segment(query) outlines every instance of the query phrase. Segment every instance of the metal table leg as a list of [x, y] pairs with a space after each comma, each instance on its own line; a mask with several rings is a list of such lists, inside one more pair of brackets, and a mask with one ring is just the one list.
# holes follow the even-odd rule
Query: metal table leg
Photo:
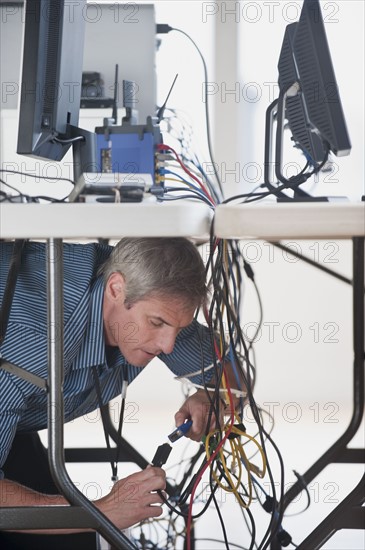
[[135, 547], [124, 534], [81, 493], [72, 482], [65, 467], [63, 434], [64, 416], [63, 387], [64, 370], [63, 357], [63, 244], [61, 239], [48, 239], [47, 244], [47, 271], [48, 293], [48, 356], [49, 360], [48, 375], [48, 448], [50, 468], [55, 482], [60, 491], [72, 505], [81, 506], [89, 515], [91, 520], [97, 520], [97, 529], [108, 542], [118, 549], [134, 550]]
[[[285, 510], [289, 505], [303, 490], [303, 484], [308, 485], [328, 464], [341, 462], [354, 463], [364, 462], [364, 449], [348, 449], [347, 444], [353, 439], [361, 424], [364, 411], [364, 360], [365, 356], [364, 345], [364, 307], [365, 303], [364, 296], [365, 275], [364, 262], [364, 237], [353, 237], [353, 346], [354, 354], [353, 377], [353, 413], [349, 424], [346, 430], [332, 446], [301, 476], [301, 480], [296, 482], [284, 495], [283, 509]], [[335, 513], [327, 517], [315, 531], [316, 549], [323, 545], [335, 530], [336, 521], [341, 517]], [[271, 550], [281, 550], [278, 540], [274, 540], [271, 546]], [[315, 548], [311, 544], [303, 547], [302, 549]], [[342, 502], [337, 509], [342, 510]], [[354, 491], [358, 493], [359, 485]]]
[[335, 532], [343, 528], [352, 529], [363, 529], [365, 524], [365, 509], [362, 505], [365, 500], [364, 492], [365, 474], [359, 483], [355, 488], [308, 536], [297, 548], [297, 550], [317, 550], [322, 547], [324, 543], [328, 541]]

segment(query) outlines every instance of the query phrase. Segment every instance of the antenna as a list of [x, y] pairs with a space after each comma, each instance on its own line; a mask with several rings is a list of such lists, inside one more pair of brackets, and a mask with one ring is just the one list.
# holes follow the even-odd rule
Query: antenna
[[119, 88], [118, 79], [118, 71], [119, 67], [117, 63], [115, 66], [114, 89], [114, 94], [112, 106], [112, 113], [111, 118], [105, 117], [103, 120], [104, 127], [108, 127], [111, 125], [117, 125], [118, 121], [118, 92]]
[[118, 120], [117, 121], [118, 115], [118, 91], [119, 87], [118, 80], [119, 65], [117, 63], [115, 66], [114, 91], [113, 105], [112, 112], [112, 119], [114, 119], [114, 124], [117, 124]]
[[160, 123], [163, 117], [164, 111], [166, 107], [168, 99], [169, 99], [171, 93], [176, 81], [178, 74], [176, 74], [164, 103], [159, 109], [157, 113], [158, 124], [159, 123]]
[[123, 105], [125, 109], [125, 115], [122, 119], [122, 124], [136, 125], [138, 122], [138, 111], [134, 107], [138, 101], [136, 97], [136, 93], [138, 90], [138, 85], [133, 81], [127, 80], [123, 80]]

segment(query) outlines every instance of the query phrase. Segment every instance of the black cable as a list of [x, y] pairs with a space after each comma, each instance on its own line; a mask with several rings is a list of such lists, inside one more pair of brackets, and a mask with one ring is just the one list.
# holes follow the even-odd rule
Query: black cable
[[37, 202], [40, 200], [45, 200], [54, 203], [64, 203], [68, 195], [61, 199], [55, 199], [55, 198], [42, 195], [33, 196], [23, 193], [16, 188], [11, 185], [4, 180], [0, 178], [0, 183], [10, 188], [18, 193], [18, 195], [9, 195], [3, 191], [0, 191], [0, 193], [3, 197], [0, 202], [11, 202], [18, 203], [17, 199], [22, 198], [28, 203], [32, 203]]
[[[220, 287], [219, 282], [219, 276], [223, 278], [224, 285], [227, 286], [228, 282], [225, 277], [224, 272], [222, 268], [221, 258], [219, 254], [217, 254], [217, 260], [215, 264], [213, 264], [213, 254], [214, 242], [212, 238], [213, 232], [212, 230], [211, 235], [211, 254], [209, 259], [211, 263], [212, 277], [214, 289], [214, 297], [218, 301], [223, 300], [226, 309], [226, 313], [229, 318], [230, 306], [228, 302], [227, 297]], [[232, 329], [232, 323], [230, 319], [228, 322], [228, 328], [230, 332], [230, 339], [233, 340]], [[252, 392], [250, 396], [251, 405], [252, 405], [253, 399]], [[262, 433], [262, 426], [258, 423], [260, 432]], [[237, 328], [238, 332], [242, 331], [239, 326]], [[244, 341], [241, 334], [241, 339], [245, 347]], [[254, 540], [254, 536], [251, 546], [253, 548]], [[247, 384], [247, 385], [249, 390], [249, 384]], [[238, 360], [236, 364], [239, 364]], [[253, 519], [252, 515], [251, 517], [252, 521]], [[273, 478], [272, 481], [273, 484]]]
[[310, 507], [311, 503], [311, 497], [308, 488], [308, 486], [303, 476], [300, 475], [297, 471], [293, 470], [293, 472], [296, 477], [298, 482], [301, 486], [303, 491], [304, 490], [307, 497], [307, 503], [304, 509], [303, 509], [298, 512], [290, 514], [286, 513], [285, 512], [285, 517], [292, 517], [297, 516], [303, 513]]
[[352, 280], [340, 274], [333, 270], [328, 268], [316, 261], [286, 246], [279, 242], [273, 241], [269, 241], [272, 245], [301, 260], [318, 269], [323, 271], [328, 274], [350, 285], [353, 284]]
[[123, 380], [121, 400], [121, 409], [119, 417], [119, 421], [117, 434], [116, 449], [115, 468], [116, 470], [115, 475], [117, 478], [117, 469], [121, 450], [122, 446], [122, 432], [124, 416], [126, 400], [126, 394], [128, 386], [128, 378], [125, 366], [122, 364], [122, 376]]
[[214, 160], [211, 141], [210, 121], [208, 101], [207, 85], [208, 81], [208, 75], [207, 66], [203, 55], [201, 51], [196, 43], [186, 32], [181, 29], [173, 27], [166, 25], [158, 24], [156, 29], [157, 33], [166, 33], [172, 31], [180, 32], [182, 34], [191, 42], [197, 51], [201, 59], [203, 65], [205, 86], [205, 108], [206, 130], [208, 150], [211, 163], [213, 167], [214, 173], [219, 189], [221, 193], [222, 197], [224, 197], [224, 195], [219, 175]]
[[[227, 314], [229, 318], [230, 310], [230, 305], [227, 299], [227, 293], [222, 290], [219, 291], [222, 301], [223, 301], [225, 306], [227, 309]], [[230, 340], [233, 341], [233, 337], [232, 330], [231, 331], [232, 324], [231, 319], [229, 319], [228, 326]], [[226, 279], [224, 271], [222, 269], [221, 274], [222, 279], [223, 277], [223, 282], [226, 288], [228, 282]], [[217, 284], [217, 281], [215, 281], [215, 284]], [[235, 315], [235, 319], [237, 320], [237, 318]]]
[[194, 199], [199, 200], [203, 202], [209, 206], [211, 208], [213, 207], [212, 206], [208, 199], [206, 199], [202, 196], [191, 194], [187, 194], [176, 197], [165, 197], [167, 196], [160, 197], [156, 197], [157, 201], [160, 202], [170, 202], [185, 199]]
[[[265, 436], [272, 441], [270, 436], [265, 431], [261, 421], [257, 406], [253, 397], [252, 392], [249, 391], [248, 395], [249, 401], [253, 415], [258, 427], [261, 445], [266, 456], [267, 457], [267, 453], [265, 443]], [[212, 278], [215, 289], [214, 292], [216, 297], [217, 297], [223, 301], [227, 313], [230, 312], [230, 305], [225, 294], [220, 287], [219, 282], [216, 277], [217, 273], [214, 274], [214, 267], [212, 264], [212, 269], [213, 273]], [[277, 516], [273, 514], [267, 531], [260, 545], [261, 549], [266, 548], [266, 540], [269, 536], [268, 544], [275, 534], [279, 526], [276, 521]], [[274, 481], [270, 465], [268, 458], [267, 461], [267, 469], [272, 487], [273, 493], [275, 496], [275, 488]], [[247, 349], [240, 327], [237, 325], [237, 331], [240, 336], [241, 342], [245, 350], [247, 357]], [[224, 278], [224, 274], [221, 268], [219, 269], [220, 275]], [[232, 323], [228, 321], [228, 329], [231, 330]], [[212, 223], [211, 238], [211, 242], [212, 244], [213, 227]], [[274, 449], [278, 452], [276, 445]], [[232, 335], [230, 332], [230, 336], [232, 339]], [[283, 477], [283, 470], [282, 472], [282, 479]], [[223, 283], [226, 284], [227, 280]], [[280, 455], [278, 454], [280, 460]]]
[[15, 191], [18, 193], [18, 197], [26, 197], [26, 195], [24, 195], [16, 188], [5, 181], [6, 180], [0, 179], [0, 183], [1, 183], [6, 186]]
[[229, 550], [229, 547], [227, 534], [224, 522], [221, 511], [215, 496], [212, 489], [212, 481], [213, 483], [212, 476], [212, 471], [211, 469], [210, 476], [210, 481], [209, 479], [211, 489], [211, 493], [213, 496], [213, 500], [216, 510], [221, 526], [223, 536], [226, 549], [227, 550]]
[[[308, 162], [306, 165], [298, 174], [288, 179], [281, 178], [281, 184], [277, 187], [273, 184], [268, 182], [260, 184], [259, 188], [267, 188], [268, 191], [260, 193], [253, 192], [236, 195], [228, 198], [221, 202], [223, 204], [227, 204], [235, 200], [244, 199], [243, 203], [248, 204], [266, 198], [272, 194], [278, 198], [282, 198], [283, 194], [282, 191], [287, 190], [298, 192], [299, 186], [306, 182], [311, 177], [316, 174], [321, 170], [328, 160], [329, 150], [327, 150], [325, 158], [320, 165], [307, 174], [304, 172], [308, 165]], [[286, 199], [289, 201], [295, 202], [295, 198], [285, 195]]]
[[[249, 550], [252, 550], [255, 544], [256, 536], [256, 525], [252, 514], [248, 507], [244, 507], [245, 502], [240, 494], [238, 494], [241, 501], [241, 508], [242, 512], [246, 512], [248, 516], [251, 523], [251, 531], [249, 531], [251, 537], [251, 541], [250, 545]], [[222, 465], [219, 463], [217, 464], [222, 476], [225, 480], [228, 486], [230, 482], [226, 476]], [[241, 482], [240, 485], [244, 493], [248, 496], [244, 486]], [[232, 472], [232, 476], [238, 481], [238, 477]]]
[[43, 176], [25, 172], [13, 170], [5, 169], [0, 169], [0, 173], [9, 173], [13, 174], [22, 175], [33, 178], [38, 179], [52, 180], [61, 181], [66, 181], [71, 183], [75, 185], [74, 181], [68, 178], [55, 176]]
[[112, 450], [109, 435], [107, 429], [108, 421], [106, 408], [103, 403], [101, 387], [97, 368], [94, 366], [92, 370], [97, 398], [101, 415], [104, 434], [106, 444], [109, 454], [112, 473], [112, 481], [115, 482], [118, 480], [118, 460], [120, 453], [120, 449], [122, 441], [122, 435], [123, 417], [125, 405], [126, 381], [125, 376], [123, 376], [122, 401], [121, 411], [120, 413], [116, 447], [116, 457], [113, 461]]
[[[207, 197], [203, 194], [198, 191], [188, 188], [189, 194], [193, 194], [195, 199], [196, 198], [200, 198], [198, 199], [202, 200], [212, 208], [214, 208], [214, 207]], [[165, 187], [164, 189], [164, 193], [179, 192], [185, 192], [186, 194], [187, 188], [185, 187]], [[185, 194], [184, 197], [193, 198], [193, 197], [190, 197]], [[182, 197], [180, 196], [181, 197], [177, 197], [177, 199]], [[162, 198], [166, 197], [164, 195]]]
[[[241, 267], [242, 263], [247, 277], [253, 280], [255, 285], [253, 273], [249, 265], [242, 256], [236, 241], [224, 241], [214, 238], [213, 223], [210, 235], [210, 251], [206, 268], [210, 274], [212, 285], [212, 291], [211, 298], [207, 313], [207, 320], [211, 338], [212, 349], [214, 349], [216, 334], [220, 335], [221, 341], [222, 360], [229, 355], [230, 348], [237, 366], [238, 372], [241, 372], [246, 384], [248, 392], [248, 400], [257, 426], [262, 448], [267, 457], [265, 440], [272, 441], [270, 436], [264, 428], [260, 410], [257, 406], [252, 394], [252, 367], [249, 356], [250, 346], [246, 344], [240, 325], [237, 309], [240, 303], [240, 287], [242, 282]], [[211, 413], [218, 412], [219, 402], [219, 383], [223, 372], [222, 365], [218, 361], [215, 353], [213, 353], [213, 361], [215, 376], [216, 388], [212, 395], [208, 390]], [[276, 534], [281, 522], [280, 508], [279, 511], [272, 514], [269, 526], [260, 544], [259, 549], [263, 550]], [[255, 526], [253, 517], [250, 511], [247, 513], [251, 523], [251, 549], [255, 547]], [[267, 467], [273, 494], [276, 501], [274, 481], [269, 462], [267, 458]], [[162, 497], [161, 497], [171, 511], [186, 518], [185, 510], [180, 512]], [[238, 347], [244, 351], [247, 368], [247, 373], [244, 372], [242, 360], [238, 354]], [[210, 477], [214, 467], [220, 463], [216, 456], [210, 467]], [[211, 498], [200, 513], [191, 517], [195, 519], [204, 513], [212, 499]], [[232, 284], [237, 288], [231, 301], [229, 289]], [[216, 438], [217, 445], [222, 438], [222, 432], [218, 429]], [[207, 389], [207, 381], [204, 370], [202, 369], [203, 383]], [[232, 343], [230, 347], [226, 340], [225, 331], [228, 326], [228, 341]], [[225, 253], [230, 257], [229, 265], [225, 264]], [[261, 314], [262, 306], [261, 299], [259, 296], [259, 303]], [[220, 516], [223, 531], [225, 529], [223, 520]], [[273, 442], [273, 447], [279, 455], [278, 449]], [[228, 543], [226, 534], [224, 536], [226, 545]], [[202, 464], [196, 476], [201, 472]], [[194, 478], [190, 485], [195, 483]]]
[[221, 204], [227, 204], [235, 200], [252, 197], [259, 196], [259, 198], [264, 198], [261, 196], [265, 195], [266, 196], [270, 194], [269, 192], [263, 193], [256, 193], [252, 192], [250, 193], [246, 193], [232, 196], [222, 201]]
[[[168, 507], [169, 510], [178, 516], [182, 517], [183, 518], [188, 518], [188, 514], [181, 510], [181, 511], [177, 509], [177, 507], [172, 505], [160, 490], [156, 490], [164, 504]], [[214, 490], [209, 497], [202, 510], [196, 514], [192, 515], [192, 519], [194, 520], [199, 518], [200, 517], [205, 513], [209, 506], [213, 497], [214, 492], [217, 490], [218, 486], [219, 485], [217, 485]], [[192, 479], [195, 480], [195, 478]]]
[[[282, 457], [280, 451], [268, 432], [263, 428], [263, 431], [266, 437], [273, 447], [276, 453], [279, 460], [280, 470], [280, 476], [281, 480], [280, 487], [280, 498], [276, 500], [276, 488], [274, 492], [275, 486], [273, 482], [272, 474], [270, 469], [270, 480], [272, 479], [273, 500], [277, 503], [277, 513], [274, 507], [273, 509], [271, 519], [267, 532], [268, 540], [263, 544], [262, 549], [265, 550], [276, 536], [281, 526], [282, 521], [284, 512], [284, 465]], [[265, 536], [263, 540], [264, 542]], [[268, 469], [269, 472], [269, 466]]]
[[[231, 310], [230, 305], [226, 299], [224, 299], [225, 297], [219, 287], [219, 283], [217, 279], [213, 280], [213, 282], [215, 286], [215, 291], [220, 293], [222, 294], [222, 298], [228, 315]], [[233, 336], [231, 331], [230, 330], [231, 323], [229, 321], [228, 324], [228, 328], [230, 332], [230, 337], [231, 341], [233, 340]], [[246, 346], [243, 338], [241, 338], [242, 344], [243, 342], [246, 358], [247, 356], [247, 348]], [[221, 275], [223, 277], [225, 285], [227, 286], [227, 281], [225, 280], [225, 276], [223, 271], [224, 270], [220, 269]], [[240, 326], [236, 324], [237, 333], [241, 333], [241, 328]], [[213, 278], [214, 279], [215, 270], [213, 266], [212, 268], [212, 272]], [[216, 260], [221, 262], [221, 261], [220, 257]], [[213, 244], [211, 244], [211, 251], [213, 248]], [[238, 363], [239, 365], [239, 361], [237, 361]], [[230, 242], [229, 240], [228, 243]]]
[[83, 136], [78, 136], [71, 138], [60, 138], [55, 136], [50, 140], [53, 142], [55, 142], [63, 145], [72, 144], [79, 141], [85, 141], [85, 137]]
[[[221, 427], [219, 423], [220, 404], [219, 397], [219, 387], [221, 380], [222, 372], [219, 376], [218, 366], [216, 362], [214, 363], [214, 367], [213, 371], [215, 375], [215, 387], [213, 393], [208, 385], [206, 378], [206, 374], [204, 368], [204, 353], [202, 343], [202, 338], [200, 334], [200, 328], [197, 332], [198, 339], [200, 348], [201, 366], [202, 379], [205, 392], [210, 404], [210, 407], [208, 412], [206, 426], [205, 435], [209, 434], [209, 429], [212, 415], [214, 414], [216, 421], [216, 429], [221, 431]], [[211, 342], [213, 347], [214, 334], [210, 331]]]

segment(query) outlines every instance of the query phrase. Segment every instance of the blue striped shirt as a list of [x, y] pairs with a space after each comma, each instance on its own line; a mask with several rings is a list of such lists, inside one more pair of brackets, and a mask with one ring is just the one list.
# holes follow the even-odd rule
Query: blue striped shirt
[[[64, 243], [63, 248], [64, 273], [63, 278], [64, 308], [64, 409], [66, 422], [99, 408], [91, 368], [97, 366], [104, 404], [121, 393], [123, 378], [123, 366], [130, 383], [143, 369], [127, 363], [118, 348], [111, 348], [107, 354], [104, 338], [102, 308], [104, 288], [102, 279], [96, 275], [98, 269], [112, 251], [112, 247], [95, 243], [82, 245]], [[44, 243], [28, 242], [23, 250], [21, 267], [17, 282], [5, 339], [0, 348], [2, 358], [43, 378], [47, 379], [47, 322], [46, 247]], [[0, 467], [5, 462], [16, 431], [31, 431], [43, 429], [47, 426], [47, 396], [45, 391], [29, 382], [5, 371], [0, 368]], [[159, 356], [174, 374], [182, 376], [208, 366], [212, 361], [210, 338], [207, 328], [195, 321], [178, 335], [173, 352]], [[13, 247], [13, 243], [0, 243], [0, 296], [2, 300]], [[201, 384], [199, 376], [191, 379]]]

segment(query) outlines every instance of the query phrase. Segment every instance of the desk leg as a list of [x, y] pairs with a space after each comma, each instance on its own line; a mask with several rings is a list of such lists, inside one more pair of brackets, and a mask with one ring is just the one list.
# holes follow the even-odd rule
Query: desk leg
[[63, 357], [63, 244], [61, 239], [49, 239], [47, 243], [47, 281], [48, 303], [48, 360], [49, 364], [48, 371], [48, 448], [50, 468], [55, 482], [60, 491], [71, 504], [80, 506], [98, 523], [98, 530], [108, 542], [118, 549], [134, 550], [136, 548], [122, 532], [105, 516], [78, 490], [69, 477], [65, 467], [64, 454], [63, 428], [64, 422], [63, 381], [64, 372]]
[[[364, 360], [365, 356], [364, 345], [364, 306], [365, 302], [364, 297], [365, 276], [364, 261], [364, 239], [360, 237], [353, 237], [353, 343], [354, 355], [353, 378], [353, 413], [348, 428], [339, 438], [301, 477], [302, 482], [298, 481], [284, 494], [284, 511], [303, 489], [303, 482], [306, 486], [329, 464], [338, 462], [359, 463], [364, 462], [364, 451], [348, 449], [347, 444], [353, 439], [361, 424], [364, 408]], [[323, 544], [335, 530], [336, 520], [339, 516], [335, 514], [325, 519], [317, 529], [315, 537], [316, 544], [320, 539], [323, 534]], [[272, 542], [271, 550], [280, 550], [281, 547], [277, 540]], [[350, 495], [355, 494], [354, 498], [358, 496], [359, 489], [358, 487]], [[319, 546], [308, 545], [304, 548], [318, 548]], [[342, 502], [338, 508], [342, 511]], [[342, 527], [339, 521], [337, 529]]]
[[341, 529], [364, 529], [365, 521], [365, 508], [361, 505], [365, 502], [364, 493], [365, 474], [355, 488], [313, 531], [309, 534], [307, 538], [298, 545], [297, 550], [318, 550], [328, 541], [335, 532]]

